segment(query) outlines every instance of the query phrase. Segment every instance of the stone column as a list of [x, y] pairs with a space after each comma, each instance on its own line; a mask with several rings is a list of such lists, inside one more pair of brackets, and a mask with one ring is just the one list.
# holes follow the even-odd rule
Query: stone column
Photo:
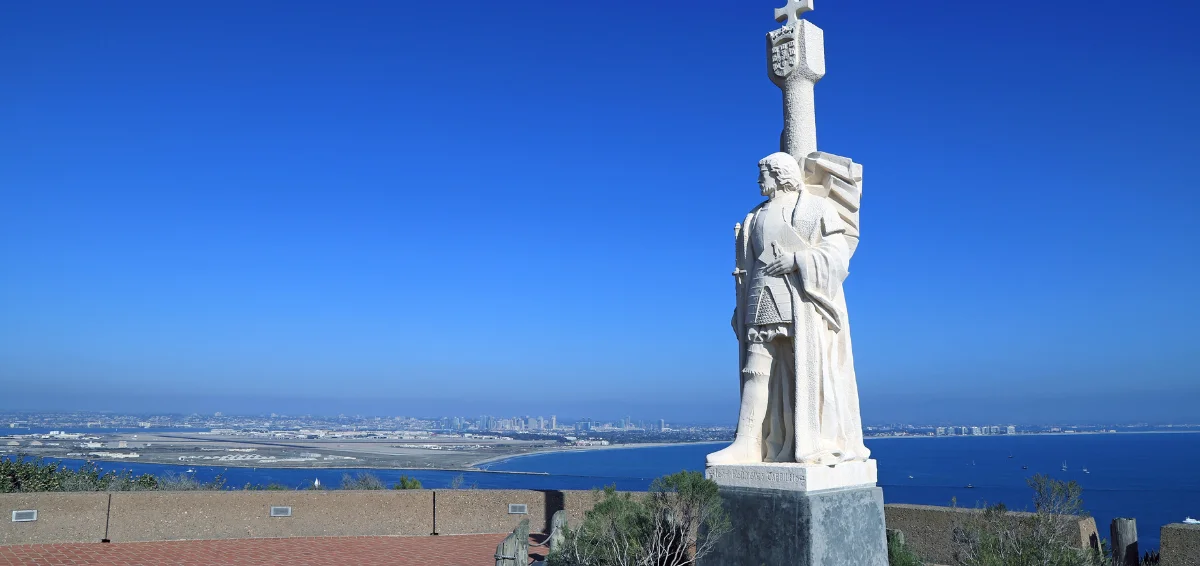
[[784, 125], [780, 141], [780, 151], [789, 153], [801, 164], [806, 156], [817, 150], [814, 93], [815, 84], [825, 75], [823, 31], [809, 21], [797, 19], [767, 34], [768, 74], [773, 83], [783, 91]]

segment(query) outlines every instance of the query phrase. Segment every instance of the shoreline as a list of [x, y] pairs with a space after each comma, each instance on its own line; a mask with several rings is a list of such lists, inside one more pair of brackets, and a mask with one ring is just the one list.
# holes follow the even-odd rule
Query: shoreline
[[560, 447], [541, 449], [525, 453], [506, 456], [497, 456], [469, 463], [472, 471], [490, 471], [485, 469], [479, 469], [477, 466], [520, 458], [558, 453], [581, 452], [621, 449], [631, 449], [665, 447], [716, 444], [726, 444], [731, 441], [703, 441], [701, 442], [661, 442], [655, 443], [621, 444], [602, 446]]
[[[697, 442], [665, 442], [630, 444], [619, 444], [604, 446], [571, 446], [543, 448], [522, 453], [492, 456], [453, 467], [441, 466], [431, 467], [393, 466], [376, 464], [309, 466], [254, 465], [252, 461], [227, 461], [220, 464], [160, 462], [135, 459], [101, 458], [77, 458], [48, 455], [41, 456], [48, 460], [79, 462], [89, 462], [120, 465], [125, 464], [167, 466], [180, 469], [182, 474], [188, 467], [281, 470], [330, 470], [334, 469], [463, 472], [523, 474], [542, 475], [546, 472], [526, 472], [495, 470], [479, 467], [526, 457], [565, 453], [699, 445], [723, 445], [730, 441], [701, 441]], [[921, 435], [864, 437], [864, 441], [908, 439], [937, 439], [1024, 438], [1040, 436], [1071, 436], [1173, 434], [1200, 434], [1200, 430], [1151, 430], [1146, 431], [1029, 433], [1012, 435], [946, 436], [925, 436]], [[0, 458], [15, 457], [18, 453], [0, 453]], [[26, 457], [38, 457], [33, 454], [25, 454]]]
[[[50, 456], [42, 456], [48, 460], [85, 463], [126, 464], [169, 466], [181, 469], [180, 473], [186, 473], [187, 468], [231, 468], [255, 470], [259, 469], [270, 470], [385, 470], [408, 471], [468, 472], [501, 474], [540, 475], [551, 475], [545, 472], [490, 470], [478, 466], [492, 463], [526, 457], [559, 453], [585, 452], [605, 450], [619, 450], [715, 444], [713, 445], [727, 444], [727, 441], [705, 441], [701, 442], [670, 442], [610, 445], [604, 446], [558, 447], [539, 449], [530, 452], [491, 457], [481, 460], [469, 462], [463, 467], [401, 467], [380, 465], [326, 466], [274, 466], [268, 465], [256, 466], [246, 461], [234, 461], [224, 462], [220, 465], [192, 463], [184, 464], [169, 462], [140, 461], [136, 459], [98, 458], [73, 458]], [[16, 454], [0, 454], [0, 458], [7, 456], [16, 456]]]

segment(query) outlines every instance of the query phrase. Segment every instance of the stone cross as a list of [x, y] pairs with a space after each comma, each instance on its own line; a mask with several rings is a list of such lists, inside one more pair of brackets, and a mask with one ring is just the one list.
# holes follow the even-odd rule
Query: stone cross
[[810, 22], [800, 18], [800, 14], [812, 10], [812, 0], [787, 0], [787, 6], [775, 10], [777, 20], [787, 22], [784, 26], [767, 34], [768, 74], [773, 83], [783, 90], [784, 126], [780, 142], [780, 150], [790, 154], [801, 164], [810, 153], [817, 151], [815, 116], [814, 86], [825, 74], [823, 31]]
[[813, 10], [813, 0], [787, 0], [787, 6], [775, 9], [775, 21], [782, 23], [786, 26], [790, 26], [800, 20], [801, 14]]

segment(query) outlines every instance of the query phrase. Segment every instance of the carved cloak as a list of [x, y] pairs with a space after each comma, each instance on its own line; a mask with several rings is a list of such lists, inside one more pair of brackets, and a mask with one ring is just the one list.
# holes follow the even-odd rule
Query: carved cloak
[[[769, 399], [762, 441], [764, 461], [801, 462], [864, 460], [870, 455], [863, 442], [859, 404], [846, 304], [842, 289], [852, 248], [845, 224], [832, 204], [825, 199], [802, 190], [790, 222], [803, 243], [796, 249], [786, 250], [796, 254], [798, 270], [785, 276], [791, 294], [793, 315], [790, 327], [794, 354], [791, 372], [783, 372], [775, 362], [769, 381]], [[750, 243], [754, 217], [761, 205], [748, 215], [737, 236], [737, 269], [749, 274], [755, 260]], [[737, 308], [734, 325], [740, 345], [740, 368], [745, 367], [747, 342], [744, 314], [747, 303], [746, 282], [737, 284]]]

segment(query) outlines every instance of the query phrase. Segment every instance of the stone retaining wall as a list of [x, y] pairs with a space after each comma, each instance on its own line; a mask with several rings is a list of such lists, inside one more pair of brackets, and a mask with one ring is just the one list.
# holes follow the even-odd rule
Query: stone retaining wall
[[1160, 531], [1160, 553], [1161, 561], [1160, 566], [1200, 566], [1200, 525], [1192, 524], [1177, 523], [1164, 526]]
[[[887, 504], [885, 508], [885, 512], [887, 528], [898, 530], [904, 533], [907, 546], [924, 561], [936, 564], [955, 564], [952, 539], [955, 525], [969, 515], [978, 514], [980, 510], [946, 507], [900, 504]], [[1063, 520], [1069, 523], [1068, 527], [1073, 532], [1078, 532], [1078, 539], [1073, 538], [1079, 548], [1098, 547], [1099, 539], [1095, 522], [1091, 517], [1063, 516]], [[1023, 513], [1011, 513], [1015, 515], [1026, 515]]]
[[[113, 542], [274, 537], [444, 535], [510, 532], [522, 518], [529, 518], [532, 531], [549, 532], [548, 522], [555, 511], [565, 509], [572, 524], [577, 524], [600, 497], [593, 491], [519, 490], [438, 490], [334, 491], [234, 491], [0, 494], [0, 545], [78, 542], [96, 542], [107, 539]], [[903, 531], [908, 545], [923, 559], [934, 564], [953, 564], [951, 537], [956, 520], [977, 510], [915, 505], [885, 504], [887, 528]], [[1175, 524], [1163, 527], [1161, 541], [1162, 566], [1200, 566], [1200, 525]], [[1079, 547], [1091, 546], [1098, 541], [1095, 523], [1091, 518], [1070, 517], [1071, 528], [1079, 531]], [[12, 511], [38, 510], [36, 522], [11, 522]], [[291, 517], [270, 517], [271, 506], [291, 506]], [[509, 513], [509, 504], [525, 504], [527, 514]]]
[[[126, 492], [113, 493], [108, 538], [113, 542], [280, 537], [345, 536], [430, 535], [433, 531], [433, 492], [426, 490], [399, 491], [324, 491]], [[270, 517], [271, 506], [286, 506], [292, 508], [290, 517]]]
[[[35, 493], [31, 494], [0, 494], [0, 545], [75, 542], [95, 542], [104, 538], [108, 509], [109, 495], [105, 493]], [[15, 522], [11, 520], [13, 511], [37, 510], [37, 520], [30, 522]]]

